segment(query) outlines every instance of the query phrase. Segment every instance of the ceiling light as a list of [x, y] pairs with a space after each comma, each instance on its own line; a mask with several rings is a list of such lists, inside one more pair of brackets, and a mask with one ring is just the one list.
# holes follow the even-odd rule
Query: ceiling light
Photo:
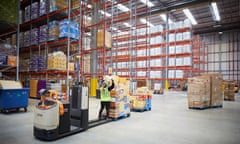
[[148, 0], [140, 0], [141, 2], [145, 4], [149, 7], [153, 7], [155, 5], [153, 3]]
[[126, 23], [123, 23], [125, 26], [130, 27], [132, 26], [130, 24], [125, 22]]
[[119, 30], [115, 27], [112, 27], [112, 30], [117, 31], [115, 30]]
[[104, 10], [100, 10], [100, 13], [104, 15], [105, 13], [107, 17], [110, 17], [112, 15], [108, 13], [103, 11]]
[[154, 25], [145, 19], [143, 18], [141, 18], [140, 21], [141, 22], [150, 26], [153, 27]]
[[220, 35], [224, 33], [223, 32], [219, 32]]
[[[167, 21], [167, 17], [166, 14], [162, 14], [160, 15], [162, 19], [166, 22]], [[171, 24], [172, 22], [172, 21], [169, 17], [168, 19], [168, 23]]]
[[215, 19], [216, 21], [220, 21], [220, 17], [218, 9], [216, 2], [212, 2], [211, 5], [214, 13]]
[[92, 5], [88, 4], [87, 6], [88, 8], [92, 8]]
[[191, 13], [189, 9], [184, 9], [183, 11], [186, 16], [187, 16], [190, 21], [191, 21], [192, 25], [196, 25], [197, 23], [197, 22]]
[[121, 4], [119, 4], [117, 5], [119, 9], [125, 12], [130, 11], [128, 10], [130, 9], [125, 6]]

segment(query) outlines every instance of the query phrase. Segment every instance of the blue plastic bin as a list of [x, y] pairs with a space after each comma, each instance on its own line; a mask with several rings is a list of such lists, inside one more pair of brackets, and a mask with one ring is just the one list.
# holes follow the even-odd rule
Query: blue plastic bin
[[24, 88], [20, 89], [0, 89], [0, 111], [5, 110], [15, 109], [24, 108], [26, 112], [27, 110], [28, 104], [29, 88]]

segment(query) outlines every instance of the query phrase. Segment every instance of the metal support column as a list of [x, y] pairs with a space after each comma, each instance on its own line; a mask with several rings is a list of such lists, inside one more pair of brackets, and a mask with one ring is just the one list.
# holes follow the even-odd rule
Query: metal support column
[[167, 12], [166, 17], [166, 59], [165, 63], [166, 67], [165, 72], [165, 83], [164, 87], [165, 85], [165, 90], [168, 90], [168, 66], [169, 62], [168, 64], [169, 57], [168, 59], [169, 49], [169, 31], [168, 33], [169, 29], [169, 17]]
[[[70, 36], [69, 34], [68, 34], [68, 37], [67, 40], [68, 38], [67, 43], [67, 62], [66, 67], [67, 65], [67, 70], [66, 85], [67, 88], [66, 95], [69, 96], [69, 69], [70, 55], [70, 41], [71, 43], [69, 35]], [[71, 11], [71, 0], [68, 0], [68, 19], [70, 22]], [[68, 33], [70, 32], [70, 23], [68, 25]]]
[[[96, 26], [94, 26], [91, 31], [91, 49], [94, 49], [91, 54], [90, 67], [90, 72], [92, 73], [91, 78], [95, 78], [97, 77], [96, 72], [97, 74], [98, 60], [98, 51], [96, 50], [97, 46], [97, 39], [98, 27]], [[99, 23], [98, 22], [98, 14], [99, 2], [95, 2], [93, 5], [92, 19], [92, 23], [95, 24]]]
[[17, 14], [18, 12], [17, 20], [18, 24], [17, 22], [17, 40], [16, 38], [17, 42], [16, 54], [17, 58], [16, 71], [16, 81], [20, 80], [19, 79], [19, 55], [20, 41], [20, 13], [19, 15], [20, 9], [20, 1], [18, 1], [17, 8], [18, 6], [17, 10], [18, 8]]

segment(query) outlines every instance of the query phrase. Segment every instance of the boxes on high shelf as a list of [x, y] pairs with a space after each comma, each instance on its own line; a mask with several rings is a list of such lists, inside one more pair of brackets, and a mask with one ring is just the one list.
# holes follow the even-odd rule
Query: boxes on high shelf
[[231, 80], [224, 80], [222, 84], [223, 84], [223, 88], [224, 100], [235, 101], [235, 93], [234, 89], [235, 85], [235, 81]]
[[210, 106], [210, 85], [211, 85], [210, 81], [207, 77], [197, 76], [199, 77], [188, 78], [188, 89], [187, 93], [188, 99], [188, 106], [192, 108], [206, 108]]
[[66, 8], [68, 5], [67, 0], [49, 0], [49, 12], [51, 12], [61, 9]]
[[210, 88], [211, 92], [210, 94], [211, 102], [211, 106], [223, 106], [223, 100], [222, 87], [222, 83], [223, 75], [219, 73], [204, 73], [201, 75], [208, 78], [211, 82]]
[[81, 7], [80, 6], [80, 1], [78, 0], [71, 0], [71, 8], [74, 9]]
[[16, 66], [17, 64], [17, 57], [15, 56], [8, 55], [7, 58], [7, 65], [12, 66]]
[[111, 48], [112, 46], [112, 37], [110, 32], [102, 30], [101, 28], [99, 31], [98, 29], [97, 38], [97, 47], [104, 47], [105, 46], [107, 48]]
[[67, 63], [66, 55], [58, 55], [50, 54], [48, 57], [48, 69], [55, 69], [62, 70], [66, 70], [66, 61]]

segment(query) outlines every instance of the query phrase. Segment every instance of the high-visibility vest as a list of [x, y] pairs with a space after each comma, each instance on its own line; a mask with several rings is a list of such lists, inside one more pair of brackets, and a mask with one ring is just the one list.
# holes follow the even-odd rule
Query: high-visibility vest
[[109, 93], [108, 88], [100, 88], [101, 96], [101, 101], [106, 102], [111, 101], [110, 91]]

